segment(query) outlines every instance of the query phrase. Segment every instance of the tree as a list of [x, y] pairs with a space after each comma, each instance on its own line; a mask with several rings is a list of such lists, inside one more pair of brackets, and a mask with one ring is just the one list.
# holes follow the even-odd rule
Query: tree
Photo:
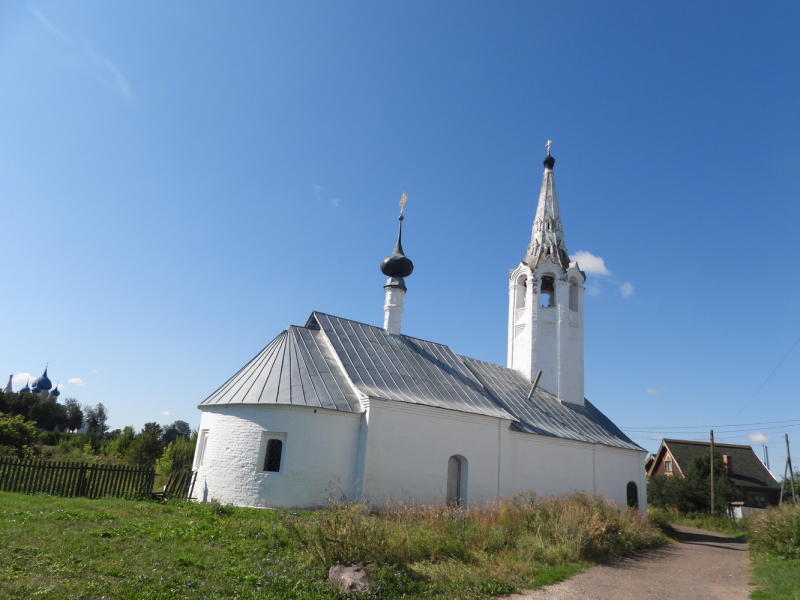
[[76, 431], [80, 429], [84, 421], [84, 415], [79, 403], [75, 398], [67, 398], [64, 400], [64, 404], [67, 414], [67, 419], [66, 426], [69, 431]]
[[134, 437], [127, 455], [129, 459], [136, 464], [144, 466], [153, 466], [158, 459], [162, 456], [164, 450], [164, 446], [161, 440], [162, 431], [160, 426], [156, 423], [147, 423], [139, 434]]
[[166, 474], [170, 474], [191, 469], [193, 461], [197, 437], [196, 431], [190, 438], [181, 436], [176, 439], [166, 447], [161, 458], [157, 462], [157, 468], [160, 473]]
[[[711, 468], [708, 454], [700, 454], [694, 456], [685, 472], [685, 485], [684, 496], [686, 501], [691, 505], [691, 509], [685, 512], [708, 512], [710, 508], [710, 474]], [[714, 513], [724, 514], [728, 513], [728, 506], [730, 502], [740, 499], [741, 493], [733, 485], [728, 476], [726, 468], [720, 456], [714, 454]]]
[[0, 446], [6, 446], [14, 449], [17, 455], [21, 458], [25, 456], [30, 448], [36, 441], [37, 435], [35, 424], [24, 419], [22, 415], [8, 416], [0, 412]]
[[90, 435], [97, 436], [101, 436], [109, 429], [106, 423], [107, 419], [107, 413], [103, 403], [98, 403], [96, 406], [86, 405], [82, 408], [87, 426], [87, 431]]

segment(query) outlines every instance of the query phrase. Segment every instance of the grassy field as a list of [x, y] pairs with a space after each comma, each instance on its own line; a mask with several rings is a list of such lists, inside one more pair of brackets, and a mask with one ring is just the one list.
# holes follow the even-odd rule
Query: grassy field
[[328, 567], [339, 562], [365, 564], [374, 584], [370, 598], [484, 599], [507, 593], [518, 587], [532, 587], [566, 578], [593, 562], [627, 554], [661, 543], [663, 537], [648, 521], [596, 498], [582, 495], [538, 500], [528, 496], [468, 509], [399, 505], [375, 515], [362, 505], [334, 504], [325, 511], [303, 512], [246, 509], [175, 502], [73, 499], [0, 493], [0, 598], [178, 599], [183, 598], [325, 599], [341, 597], [326, 580]]

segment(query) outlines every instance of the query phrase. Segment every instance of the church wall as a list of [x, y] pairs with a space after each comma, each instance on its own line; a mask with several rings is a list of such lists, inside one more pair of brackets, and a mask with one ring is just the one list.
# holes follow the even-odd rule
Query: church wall
[[636, 484], [638, 494], [640, 510], [646, 510], [646, 476], [644, 464], [647, 455], [646, 451], [627, 450], [604, 446], [596, 445], [595, 451], [596, 477], [596, 493], [625, 504], [627, 497], [627, 485], [631, 480]]
[[[227, 405], [216, 407], [202, 407], [198, 452], [203, 441], [203, 431], [208, 431], [201, 465], [195, 465], [198, 473], [194, 494], [200, 501], [207, 502], [213, 500], [243, 506], [301, 508], [323, 506], [330, 492], [330, 484], [337, 481], [343, 491], [349, 495], [354, 481], [359, 430], [363, 415], [301, 406], [279, 405]], [[266, 440], [270, 435], [283, 441], [280, 472], [264, 472]]]
[[466, 502], [475, 502], [482, 498], [493, 499], [498, 495], [499, 438], [507, 433], [510, 421], [493, 417], [467, 414], [445, 409], [370, 399], [369, 404], [369, 429], [364, 470], [363, 494], [372, 505], [379, 505], [389, 500], [413, 499], [425, 503], [443, 503], [446, 496], [448, 461], [452, 455], [466, 458]]
[[637, 484], [640, 507], [646, 507], [646, 495], [644, 467], [646, 452], [616, 448], [595, 444], [511, 431], [502, 476], [502, 496], [511, 496], [526, 491], [532, 491], [539, 496], [567, 494], [577, 491], [599, 494], [622, 504], [626, 504], [627, 484], [631, 480]]

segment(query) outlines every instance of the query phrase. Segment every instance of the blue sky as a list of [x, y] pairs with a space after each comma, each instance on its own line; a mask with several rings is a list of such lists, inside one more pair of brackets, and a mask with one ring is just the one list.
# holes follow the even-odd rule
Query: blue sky
[[760, 4], [713, 2], [290, 2], [11, 2], [0, 6], [0, 184], [3, 198], [3, 293], [1, 362], [7, 373], [39, 375], [46, 362], [65, 395], [108, 406], [112, 427], [183, 419], [197, 426], [197, 405], [289, 324], [303, 324], [313, 309], [377, 325], [382, 324], [383, 280], [377, 265], [393, 248], [398, 198], [407, 191], [404, 248], [414, 262], [402, 328], [407, 334], [448, 344], [459, 354], [505, 364], [508, 271], [524, 256], [541, 180], [545, 141], [551, 138], [567, 248], [601, 258], [608, 274], [590, 268], [586, 309], [586, 396], [650, 451], [662, 437], [700, 438], [708, 433], [676, 428], [747, 424], [716, 436], [731, 443], [759, 443], [769, 437], [773, 471], [782, 471], [783, 433], [789, 433], [800, 464], [799, 347], [798, 278], [800, 43], [796, 34], [800, 7], [791, 1]]

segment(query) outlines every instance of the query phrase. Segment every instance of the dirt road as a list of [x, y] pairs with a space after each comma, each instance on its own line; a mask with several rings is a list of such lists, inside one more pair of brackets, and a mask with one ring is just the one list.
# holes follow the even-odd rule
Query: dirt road
[[719, 533], [686, 527], [675, 527], [682, 533], [682, 540], [639, 556], [591, 568], [567, 581], [523, 594], [509, 596], [509, 600], [656, 600], [747, 600], [752, 587], [748, 583], [746, 542]]

